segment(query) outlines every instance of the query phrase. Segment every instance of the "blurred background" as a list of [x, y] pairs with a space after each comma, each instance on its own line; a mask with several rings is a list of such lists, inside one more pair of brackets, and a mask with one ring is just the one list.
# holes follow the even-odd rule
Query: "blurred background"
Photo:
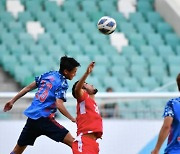
[[[180, 0], [74, 0], [0, 0], [0, 105], [0, 153], [9, 153], [15, 144], [25, 122], [26, 118], [23, 114], [24, 109], [29, 106], [35, 91], [18, 101], [12, 110], [6, 114], [2, 112], [4, 104], [22, 88], [33, 81], [35, 76], [50, 70], [58, 70], [60, 57], [64, 55], [71, 56], [78, 60], [81, 64], [76, 77], [69, 83], [67, 107], [72, 115], [76, 117], [76, 104], [71, 95], [71, 89], [74, 82], [79, 79], [84, 72], [89, 62], [95, 61], [96, 65], [90, 77], [88, 77], [87, 82], [94, 84], [99, 91], [96, 98], [100, 112], [104, 121], [104, 138], [100, 143], [101, 154], [149, 154], [153, 147], [157, 139], [157, 135], [163, 120], [162, 116], [165, 104], [170, 98], [179, 96], [175, 80], [177, 75], [180, 71], [179, 65], [180, 65]], [[71, 153], [68, 147], [52, 142], [47, 139], [42, 137], [35, 146], [25, 151], [25, 154], [35, 154], [39, 152], [44, 154], [60, 152], [66, 154]], [[96, 25], [98, 21], [102, 16], [111, 16], [116, 20], [117, 24], [116, 31], [110, 35], [104, 35], [99, 33]], [[61, 115], [57, 112], [57, 120], [67, 126], [74, 136], [76, 135], [76, 125], [70, 123]]]

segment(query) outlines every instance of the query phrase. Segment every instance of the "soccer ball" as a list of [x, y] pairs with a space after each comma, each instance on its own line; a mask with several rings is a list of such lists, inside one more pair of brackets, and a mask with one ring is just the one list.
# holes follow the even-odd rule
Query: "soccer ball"
[[108, 16], [104, 16], [100, 18], [97, 24], [98, 30], [102, 33], [108, 35], [114, 32], [116, 28], [116, 21], [112, 18]]

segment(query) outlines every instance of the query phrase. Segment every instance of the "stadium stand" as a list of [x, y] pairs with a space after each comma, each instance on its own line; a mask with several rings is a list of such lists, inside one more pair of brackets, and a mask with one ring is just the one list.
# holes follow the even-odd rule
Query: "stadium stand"
[[[153, 0], [140, 0], [133, 6], [136, 6], [136, 11], [132, 8], [128, 15], [122, 12], [117, 0], [113, 0], [109, 1], [105, 0], [73, 0], [75, 1], [66, 0], [62, 5], [58, 5], [55, 1], [40, 0], [36, 1], [30, 1], [20, 0], [22, 6], [24, 6], [24, 11], [19, 12], [17, 18], [14, 18], [13, 13], [6, 11], [6, 1], [2, 0], [0, 7], [0, 31], [2, 32], [0, 36], [0, 49], [1, 67], [13, 77], [16, 82], [23, 86], [27, 85], [32, 80], [34, 75], [37, 75], [49, 69], [56, 69], [58, 64], [57, 56], [59, 57], [65, 54], [76, 57], [82, 66], [77, 73], [78, 78], [82, 73], [90, 60], [95, 60], [97, 64], [92, 75], [88, 80], [93, 82], [100, 90], [100, 92], [104, 92], [107, 87], [111, 85], [116, 92], [125, 91], [152, 91], [158, 87], [161, 86], [175, 77], [179, 70], [177, 64], [180, 64], [179, 56], [180, 54], [179, 38], [170, 25], [166, 23], [159, 13], [155, 11], [153, 4]], [[124, 33], [128, 41], [128, 45], [121, 48], [121, 51], [111, 44], [110, 37], [100, 34], [96, 28], [96, 24], [99, 18], [105, 15], [111, 15], [117, 22], [117, 26], [116, 33]], [[30, 22], [38, 22], [41, 29], [39, 33], [35, 37], [28, 31], [27, 24]], [[132, 103], [127, 105], [121, 103], [120, 108], [135, 108]], [[138, 115], [134, 111], [134, 117], [142, 119], [142, 115]], [[173, 88], [167, 89], [167, 91], [173, 91]], [[121, 113], [120, 117], [127, 117]], [[140, 108], [144, 105], [140, 102]], [[127, 116], [132, 118], [133, 114]]]

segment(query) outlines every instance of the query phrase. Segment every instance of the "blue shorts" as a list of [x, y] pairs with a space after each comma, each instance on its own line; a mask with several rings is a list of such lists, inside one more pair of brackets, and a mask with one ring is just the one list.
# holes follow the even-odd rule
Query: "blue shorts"
[[35, 120], [28, 118], [26, 123], [22, 131], [17, 143], [19, 146], [34, 145], [34, 143], [37, 137], [42, 136], [40, 135], [45, 135], [53, 140], [57, 142], [63, 142], [64, 138], [67, 134], [69, 131], [61, 125], [52, 117], [48, 117], [46, 118], [42, 117], [36, 120]]

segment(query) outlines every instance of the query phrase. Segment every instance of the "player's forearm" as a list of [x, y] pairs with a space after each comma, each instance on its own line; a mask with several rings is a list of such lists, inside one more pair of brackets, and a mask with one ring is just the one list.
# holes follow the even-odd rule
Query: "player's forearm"
[[170, 131], [170, 127], [162, 126], [161, 130], [160, 131], [157, 143], [155, 147], [155, 149], [159, 151], [161, 147], [168, 135]]
[[84, 86], [83, 85], [87, 78], [89, 74], [87, 72], [85, 73], [84, 74], [80, 79], [77, 85], [76, 84], [76, 89], [80, 89]]
[[63, 104], [58, 104], [57, 107], [60, 112], [66, 117], [70, 120], [73, 121], [73, 119], [74, 119], [71, 115], [67, 110]]
[[28, 92], [36, 88], [36, 85], [34, 81], [33, 83], [32, 83], [29, 85], [25, 87], [15, 96], [10, 100], [13, 102], [13, 104], [19, 99], [23, 96]]

